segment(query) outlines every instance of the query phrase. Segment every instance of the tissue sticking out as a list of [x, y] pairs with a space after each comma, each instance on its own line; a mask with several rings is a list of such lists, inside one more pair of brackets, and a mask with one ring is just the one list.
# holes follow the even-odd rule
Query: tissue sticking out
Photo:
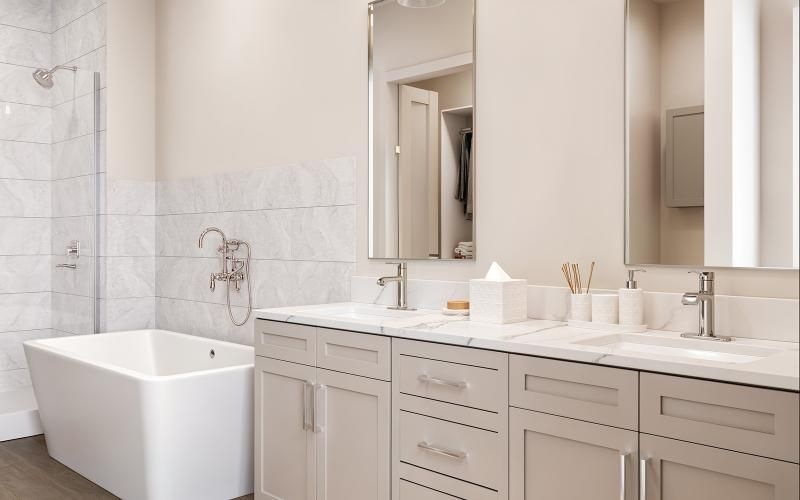
[[596, 262], [592, 261], [587, 285], [584, 291], [582, 280], [579, 264], [576, 264], [567, 262], [562, 265], [562, 271], [572, 294], [589, 294], [595, 263]]
[[509, 281], [512, 279], [500, 266], [497, 262], [492, 262], [492, 263], [484, 279], [490, 281]]

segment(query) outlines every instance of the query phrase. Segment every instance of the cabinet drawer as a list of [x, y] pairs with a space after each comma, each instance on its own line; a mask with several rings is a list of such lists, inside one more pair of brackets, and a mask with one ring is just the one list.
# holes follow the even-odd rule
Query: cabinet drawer
[[800, 491], [799, 465], [783, 461], [660, 437], [642, 434], [640, 439], [641, 477], [644, 496], [647, 500], [684, 500], [688, 499], [719, 500], [796, 500]]
[[798, 394], [794, 393], [663, 375], [641, 373], [641, 432], [652, 434], [794, 462], [798, 462], [798, 421], [800, 417], [798, 409]]
[[419, 485], [415, 483], [409, 482], [404, 480], [400, 480], [399, 493], [399, 500], [459, 500], [459, 498], [431, 489]]
[[498, 390], [505, 385], [505, 373], [501, 374], [498, 370], [404, 355], [398, 355], [395, 360], [399, 364], [397, 372], [400, 393], [403, 393], [480, 409], [497, 413], [506, 404], [505, 394]]
[[398, 426], [399, 457], [401, 461], [450, 476], [497, 490], [502, 486], [505, 473], [502, 466], [503, 446], [497, 433], [403, 411], [400, 410]]
[[512, 406], [633, 430], [638, 429], [638, 373], [634, 371], [515, 355], [509, 359], [509, 401]]
[[316, 327], [257, 319], [255, 323], [255, 355], [314, 366], [316, 362]]
[[[443, 499], [448, 500], [454, 499], [463, 500], [495, 500], [506, 499], [505, 495], [500, 495], [497, 491], [467, 482], [401, 462], [395, 470], [401, 478], [398, 482], [397, 494], [402, 500], [424, 498], [423, 493], [428, 494], [427, 490], [432, 490], [437, 493], [444, 495]], [[413, 489], [410, 485], [417, 486], [423, 488], [422, 490]], [[421, 497], [412, 496], [411, 493], [419, 493]], [[404, 483], [408, 483], [403, 491]], [[439, 497], [432, 497], [438, 500]]]
[[317, 332], [317, 367], [388, 381], [391, 380], [391, 368], [390, 363], [391, 343], [389, 338], [375, 335], [349, 332], [319, 328]]

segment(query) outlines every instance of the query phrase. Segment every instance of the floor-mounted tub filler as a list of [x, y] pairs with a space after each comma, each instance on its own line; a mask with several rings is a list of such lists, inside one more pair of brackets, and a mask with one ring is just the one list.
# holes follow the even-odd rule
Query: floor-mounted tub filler
[[37, 340], [24, 343], [49, 453], [55, 459], [118, 496], [126, 499], [213, 500], [234, 498], [253, 492], [253, 351], [251, 347], [159, 330], [135, 331]]

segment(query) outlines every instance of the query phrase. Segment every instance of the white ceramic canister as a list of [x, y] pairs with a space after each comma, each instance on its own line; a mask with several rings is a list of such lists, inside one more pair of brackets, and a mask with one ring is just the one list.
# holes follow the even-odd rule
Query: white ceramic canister
[[591, 320], [596, 323], [613, 324], [618, 324], [619, 320], [619, 296], [616, 294], [592, 294], [591, 305]]
[[583, 321], [592, 321], [592, 294], [571, 294], [570, 307], [570, 317], [572, 320]]

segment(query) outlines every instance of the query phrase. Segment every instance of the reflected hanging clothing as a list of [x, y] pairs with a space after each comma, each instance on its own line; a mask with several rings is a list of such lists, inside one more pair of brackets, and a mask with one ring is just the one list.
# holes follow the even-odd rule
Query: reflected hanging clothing
[[472, 197], [473, 189], [472, 168], [472, 132], [470, 128], [461, 132], [461, 150], [457, 180], [456, 199], [462, 202], [464, 210], [465, 217], [468, 221], [472, 219]]

